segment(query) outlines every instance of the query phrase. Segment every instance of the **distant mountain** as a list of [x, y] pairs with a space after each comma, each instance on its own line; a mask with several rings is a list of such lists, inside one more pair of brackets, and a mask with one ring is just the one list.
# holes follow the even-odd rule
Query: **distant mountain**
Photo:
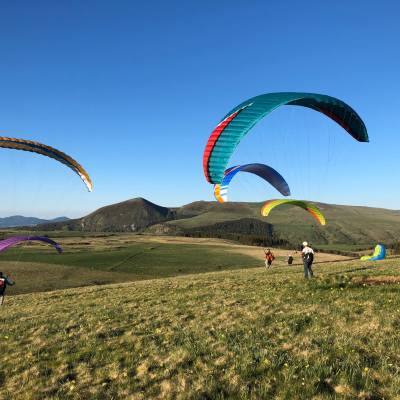
[[21, 227], [25, 226], [26, 227], [35, 226], [41, 224], [56, 222], [63, 222], [69, 219], [66, 217], [60, 217], [48, 220], [46, 219], [42, 219], [34, 217], [28, 217], [17, 215], [8, 217], [0, 218], [0, 228]]
[[137, 198], [103, 207], [84, 217], [77, 219], [72, 219], [65, 222], [54, 222], [39, 226], [41, 230], [64, 230], [81, 231], [104, 232], [139, 232], [148, 227], [155, 224], [168, 221], [175, 218], [175, 212], [171, 209], [157, 205], [143, 198]]
[[261, 203], [238, 203], [230, 202], [222, 204], [215, 202], [199, 201], [175, 208], [162, 207], [142, 198], [137, 198], [101, 208], [85, 217], [68, 221], [47, 223], [36, 228], [42, 230], [62, 230], [104, 232], [134, 232], [139, 233], [229, 238], [246, 243], [263, 244], [297, 244], [307, 240], [315, 244], [370, 244], [382, 241], [398, 241], [400, 237], [400, 211], [369, 207], [334, 205], [322, 203], [315, 203], [324, 214], [328, 224], [322, 228], [306, 211], [294, 206], [282, 206], [274, 210], [268, 218], [262, 217], [260, 213]]

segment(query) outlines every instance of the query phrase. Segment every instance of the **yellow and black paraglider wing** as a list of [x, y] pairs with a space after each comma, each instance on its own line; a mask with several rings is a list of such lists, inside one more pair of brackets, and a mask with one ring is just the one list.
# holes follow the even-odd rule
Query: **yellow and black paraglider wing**
[[93, 184], [89, 175], [81, 165], [76, 161], [72, 158], [66, 154], [56, 149], [38, 142], [28, 140], [6, 137], [0, 137], [0, 147], [4, 148], [27, 151], [32, 152], [46, 156], [56, 160], [64, 164], [74, 171], [75, 173], [79, 175], [89, 191], [92, 191], [93, 187]]

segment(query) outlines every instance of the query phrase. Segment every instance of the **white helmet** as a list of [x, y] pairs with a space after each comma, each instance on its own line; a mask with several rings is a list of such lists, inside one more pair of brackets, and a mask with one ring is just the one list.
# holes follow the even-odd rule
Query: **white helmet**
[[309, 245], [308, 244], [305, 240], [302, 244], [304, 248], [305, 247]]

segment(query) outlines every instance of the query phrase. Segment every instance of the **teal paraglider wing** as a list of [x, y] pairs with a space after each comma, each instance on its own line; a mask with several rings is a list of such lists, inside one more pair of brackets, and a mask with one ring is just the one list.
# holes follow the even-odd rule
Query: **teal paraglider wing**
[[254, 97], [242, 103], [229, 112], [222, 120], [210, 135], [203, 156], [203, 167], [205, 176], [208, 182], [216, 184], [221, 183], [226, 167], [233, 152], [242, 139], [257, 122], [277, 108], [284, 105], [291, 105], [307, 107], [324, 114], [333, 120], [346, 130], [353, 138], [361, 142], [368, 142], [368, 137], [367, 130], [364, 123], [355, 110], [339, 99], [326, 95], [310, 93], [284, 92], [278, 93], [270, 93]]

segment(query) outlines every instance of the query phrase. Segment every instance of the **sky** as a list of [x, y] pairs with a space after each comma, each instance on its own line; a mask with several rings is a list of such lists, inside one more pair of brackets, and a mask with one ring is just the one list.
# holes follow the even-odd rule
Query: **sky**
[[[232, 157], [231, 164], [261, 162], [276, 168], [289, 182], [293, 198], [335, 203], [400, 209], [399, 147], [400, 71], [399, 25], [400, 3], [396, 1], [294, 1], [155, 1], [18, 1], [0, 0], [0, 135], [40, 141], [68, 153], [84, 166], [94, 182], [94, 192], [88, 193], [77, 175], [65, 166], [47, 158], [19, 151], [0, 149], [0, 168], [2, 173], [0, 217], [18, 214], [48, 218], [59, 216], [78, 217], [105, 205], [141, 196], [163, 206], [177, 206], [200, 200], [213, 200], [213, 188], [203, 177], [202, 154], [209, 135], [224, 115], [244, 100], [263, 93], [283, 91], [300, 91], [322, 93], [340, 98], [356, 110], [367, 126], [370, 143], [358, 143], [337, 125], [323, 115], [301, 107], [282, 107], [260, 122], [245, 138]], [[258, 178], [242, 173], [233, 180], [229, 199], [237, 201], [260, 201], [280, 197], [279, 193]]]

